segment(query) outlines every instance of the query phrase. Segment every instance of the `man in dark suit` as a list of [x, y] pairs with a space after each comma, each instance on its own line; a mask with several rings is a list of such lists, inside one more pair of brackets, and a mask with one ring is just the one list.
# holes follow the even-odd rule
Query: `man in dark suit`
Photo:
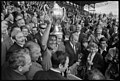
[[53, 67], [49, 69], [51, 70], [45, 71], [38, 71], [35, 75], [33, 79], [34, 80], [66, 80], [68, 79], [64, 77], [60, 74], [63, 72], [67, 69], [69, 61], [69, 57], [64, 53], [62, 51], [58, 51], [54, 53], [51, 58], [52, 66]]
[[73, 34], [72, 32], [68, 41], [65, 41], [65, 49], [66, 53], [68, 53], [70, 61], [69, 64], [69, 68], [72, 74], [76, 74], [77, 72], [77, 67], [79, 64], [78, 59], [78, 55], [80, 55], [81, 51], [81, 46], [79, 42], [78, 41], [79, 34], [75, 32], [73, 32]]
[[42, 44], [41, 43], [42, 40], [41, 40], [45, 30], [47, 25], [43, 24], [41, 24], [40, 27], [40, 31], [38, 31], [38, 32], [35, 36], [35, 37], [37, 40], [37, 42], [40, 46], [40, 48]]
[[25, 38], [22, 32], [19, 32], [13, 37], [15, 41], [14, 43], [9, 49], [7, 53], [7, 59], [9, 57], [10, 53], [11, 53], [16, 50], [24, 48], [25, 40]]
[[2, 77], [1, 75], [2, 79], [3, 80], [26, 80], [26, 78], [24, 74], [25, 73], [28, 71], [29, 71], [29, 69], [32, 63], [31, 62], [30, 53], [29, 55], [29, 50], [27, 49], [22, 49], [15, 51], [13, 53], [12, 52], [8, 61], [2, 68], [2, 73], [1, 71], [2, 75], [1, 73]]
[[68, 41], [65, 41], [65, 49], [67, 50], [65, 50], [68, 54], [70, 59], [69, 66], [73, 65], [76, 61], [77, 62], [78, 57], [78, 53], [79, 55], [81, 50], [80, 43], [78, 43], [78, 39], [79, 35], [75, 32], [73, 32], [70, 37]]

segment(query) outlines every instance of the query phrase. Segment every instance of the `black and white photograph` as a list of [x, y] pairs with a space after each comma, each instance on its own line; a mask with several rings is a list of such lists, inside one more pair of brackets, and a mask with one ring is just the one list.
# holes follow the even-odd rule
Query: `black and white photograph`
[[119, 80], [119, 1], [88, 1], [90, 0], [84, 1], [74, 1], [76, 0], [70, 1], [71, 0], [65, 1], [21, 1], [7, 1], [3, 0], [5, 1], [1, 1], [1, 80]]

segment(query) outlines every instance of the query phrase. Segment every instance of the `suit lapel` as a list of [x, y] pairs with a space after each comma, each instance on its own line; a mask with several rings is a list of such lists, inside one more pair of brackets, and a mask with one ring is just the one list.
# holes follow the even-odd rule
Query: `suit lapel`
[[70, 40], [69, 42], [69, 46], [71, 51], [75, 54], [75, 52], [73, 48], [70, 43]]

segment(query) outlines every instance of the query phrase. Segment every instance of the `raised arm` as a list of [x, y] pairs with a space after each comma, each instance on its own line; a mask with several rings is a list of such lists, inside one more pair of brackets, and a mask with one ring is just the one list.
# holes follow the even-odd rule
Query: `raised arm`
[[47, 42], [49, 37], [50, 30], [51, 28], [52, 22], [51, 18], [48, 18], [49, 22], [49, 23], [42, 37], [42, 49], [45, 50], [47, 46]]

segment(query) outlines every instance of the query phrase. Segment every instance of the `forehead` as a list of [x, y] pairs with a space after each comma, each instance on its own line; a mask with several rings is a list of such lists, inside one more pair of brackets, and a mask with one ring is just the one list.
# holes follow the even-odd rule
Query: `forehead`
[[16, 35], [16, 37], [23, 36], [23, 33], [22, 32], [18, 32]]
[[101, 41], [101, 43], [106, 43], [106, 41]]
[[28, 32], [28, 29], [26, 28], [21, 29], [25, 31], [27, 30]]
[[22, 19], [22, 15], [21, 17], [20, 15], [16, 17], [16, 20], [21, 19]]
[[77, 27], [81, 27], [81, 25], [77, 25]]
[[31, 51], [40, 52], [41, 50], [39, 46], [38, 46], [34, 46], [33, 50]]
[[32, 28], [32, 30], [37, 30], [37, 28]]
[[18, 22], [24, 22], [24, 19], [20, 19], [22, 20], [18, 20]]
[[76, 39], [80, 36], [79, 35], [75, 33], [71, 36], [75, 39]]
[[58, 34], [57, 37], [58, 38], [62, 38], [62, 34]]
[[14, 30], [17, 31], [15, 30], [20, 30], [20, 31], [22, 30], [18, 27], [15, 27]]
[[50, 35], [49, 40], [56, 40], [56, 36], [51, 36]]

